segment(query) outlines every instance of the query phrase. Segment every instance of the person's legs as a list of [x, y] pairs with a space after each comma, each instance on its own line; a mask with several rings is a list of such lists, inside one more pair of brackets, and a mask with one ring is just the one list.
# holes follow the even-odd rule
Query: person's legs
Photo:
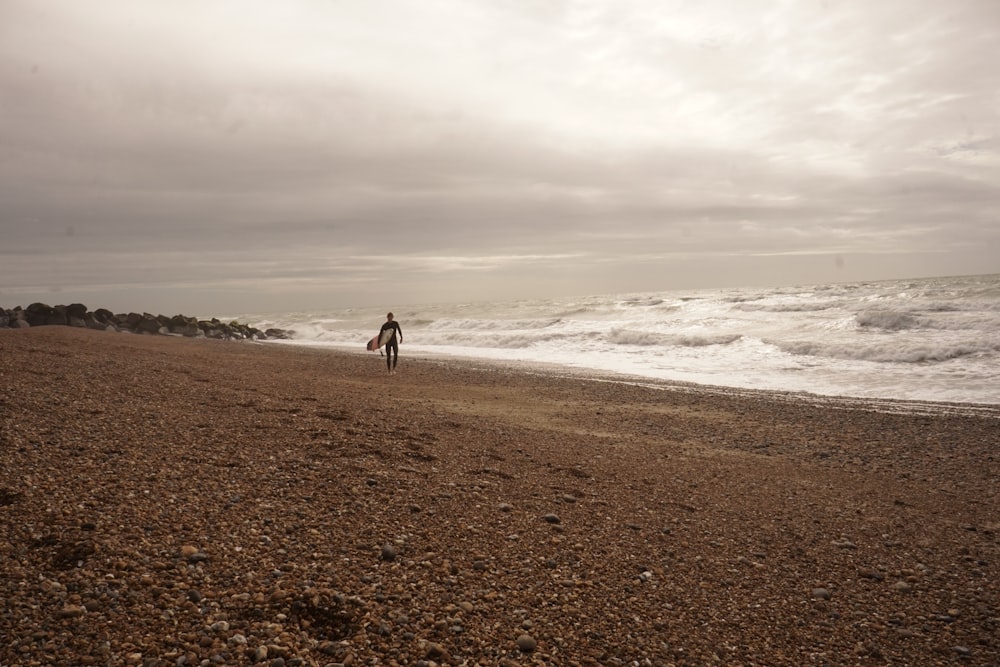
[[386, 352], [387, 371], [392, 372], [395, 368], [398, 359], [398, 348], [395, 339], [393, 339], [385, 346]]

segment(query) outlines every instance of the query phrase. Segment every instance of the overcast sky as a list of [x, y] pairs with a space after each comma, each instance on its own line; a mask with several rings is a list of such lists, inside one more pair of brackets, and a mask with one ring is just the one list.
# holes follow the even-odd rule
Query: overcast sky
[[88, 307], [200, 315], [740, 286], [781, 285], [1000, 272], [1000, 3], [995, 0], [511, 0], [170, 0], [0, 0], [0, 306], [84, 302]]

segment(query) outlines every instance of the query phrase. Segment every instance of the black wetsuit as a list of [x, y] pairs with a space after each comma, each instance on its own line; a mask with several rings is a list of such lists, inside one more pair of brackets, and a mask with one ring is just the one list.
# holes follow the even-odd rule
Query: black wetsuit
[[398, 346], [397, 335], [402, 338], [401, 329], [397, 321], [386, 321], [380, 329], [380, 333], [389, 329], [393, 329], [393, 333], [389, 340], [385, 345], [387, 367], [390, 371], [394, 369], [398, 361]]

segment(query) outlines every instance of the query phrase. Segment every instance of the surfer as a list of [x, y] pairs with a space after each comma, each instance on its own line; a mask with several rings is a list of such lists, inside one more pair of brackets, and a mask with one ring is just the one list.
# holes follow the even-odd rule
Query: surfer
[[394, 315], [390, 311], [387, 315], [387, 321], [381, 326], [380, 333], [392, 330], [391, 336], [385, 344], [387, 369], [390, 374], [394, 374], [396, 365], [398, 361], [398, 344], [402, 343], [403, 336], [398, 322], [394, 321]]

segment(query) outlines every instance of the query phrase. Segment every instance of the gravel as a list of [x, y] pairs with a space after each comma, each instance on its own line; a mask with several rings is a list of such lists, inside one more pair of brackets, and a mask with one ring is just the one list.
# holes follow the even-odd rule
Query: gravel
[[885, 411], [806, 397], [609, 383], [484, 365], [402, 356], [397, 374], [388, 376], [377, 358], [268, 343], [226, 342], [38, 327], [0, 332], [0, 665], [281, 666], [378, 665], [996, 665], [1000, 660], [998, 549], [1000, 420], [987, 413]]

